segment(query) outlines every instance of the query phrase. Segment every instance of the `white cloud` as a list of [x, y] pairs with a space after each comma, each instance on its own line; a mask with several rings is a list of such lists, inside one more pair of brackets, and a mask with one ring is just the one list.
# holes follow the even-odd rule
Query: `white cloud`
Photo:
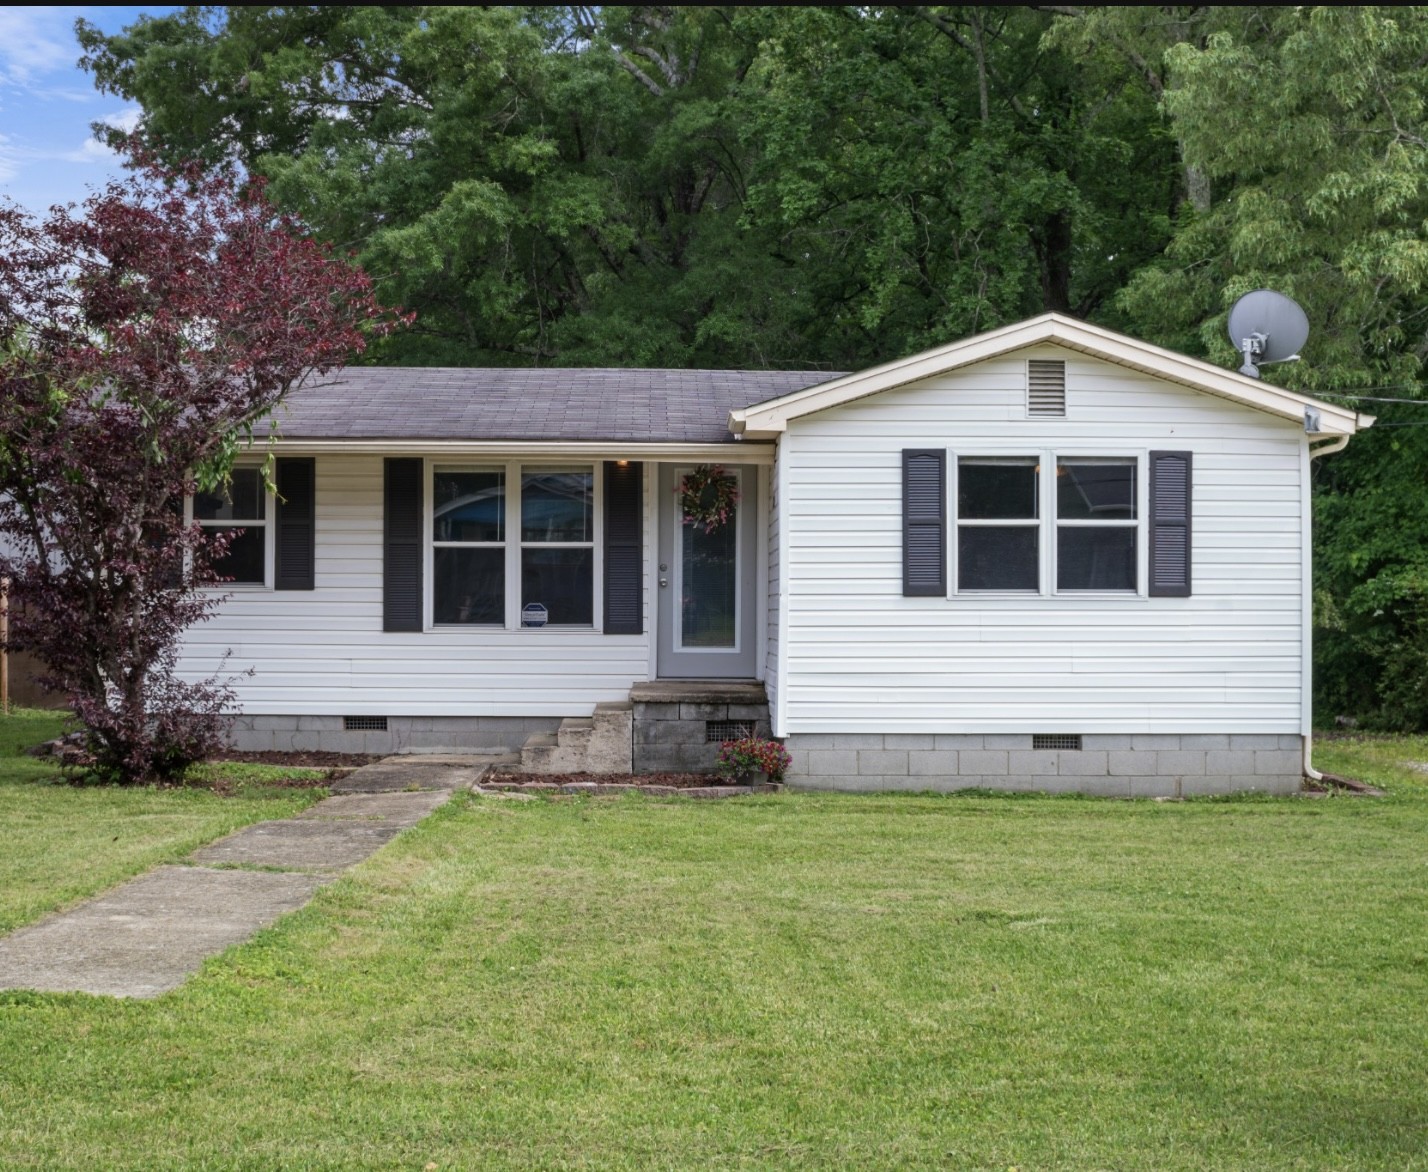
[[63, 6], [13, 6], [0, 8], [0, 78], [20, 86], [27, 86], [38, 76], [72, 67], [79, 55], [71, 31], [75, 9]]
[[142, 109], [136, 105], [131, 105], [116, 113], [104, 115], [96, 120], [128, 134], [136, 129], [142, 116]]
[[[117, 157], [116, 153], [98, 138], [91, 135], [78, 149], [45, 156], [67, 162], [83, 164], [98, 163], [107, 165]], [[101, 116], [95, 120], [126, 133], [134, 130], [140, 121], [141, 111], [138, 106], [130, 106], [118, 112]]]
[[90, 137], [77, 149], [43, 157], [47, 157], [73, 163], [107, 163], [116, 157], [114, 152], [106, 145], [95, 138]]
[[19, 164], [15, 158], [9, 137], [0, 133], [0, 183], [8, 182], [19, 172]]

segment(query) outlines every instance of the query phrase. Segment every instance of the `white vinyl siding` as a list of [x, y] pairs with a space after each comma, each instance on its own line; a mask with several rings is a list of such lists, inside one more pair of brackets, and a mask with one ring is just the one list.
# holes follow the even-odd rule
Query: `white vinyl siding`
[[[316, 462], [316, 583], [313, 592], [234, 592], [215, 617], [189, 631], [181, 670], [190, 678], [255, 669], [255, 674], [234, 680], [240, 712], [268, 715], [331, 714], [413, 716], [588, 716], [596, 702], [624, 700], [632, 683], [649, 678], [650, 636], [617, 636], [579, 628], [516, 629], [443, 627], [419, 633], [382, 632], [382, 456], [320, 456]], [[651, 630], [648, 580], [644, 583], [646, 630]], [[650, 494], [646, 492], [645, 533], [650, 533]]]
[[[781, 679], [785, 733], [932, 732], [1300, 732], [1303, 693], [1302, 430], [1289, 421], [1066, 350], [1045, 345], [793, 420], [781, 443], [785, 610]], [[1194, 451], [1193, 501], [1194, 591], [1190, 599], [1069, 593], [1017, 596], [902, 597], [901, 452], [909, 443], [948, 450], [949, 465], [961, 456], [1046, 451], [1138, 459], [1159, 448]], [[1067, 417], [1026, 418], [1026, 358], [1067, 360]]]

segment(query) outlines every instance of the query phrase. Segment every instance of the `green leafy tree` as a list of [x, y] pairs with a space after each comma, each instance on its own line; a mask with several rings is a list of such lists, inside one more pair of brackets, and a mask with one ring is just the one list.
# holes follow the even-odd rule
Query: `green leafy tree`
[[1224, 330], [1225, 312], [1239, 294], [1262, 285], [1282, 290], [1303, 303], [1313, 324], [1304, 364], [1267, 369], [1266, 376], [1322, 394], [1354, 391], [1409, 403], [1363, 404], [1381, 423], [1319, 467], [1316, 500], [1317, 543], [1318, 687], [1321, 716], [1349, 713], [1392, 728], [1428, 727], [1428, 492], [1427, 402], [1419, 405], [1423, 358], [1428, 349], [1428, 13], [1422, 8], [1351, 7], [1263, 8], [1238, 16], [1239, 29], [1219, 28], [1199, 46], [1179, 42], [1167, 54], [1172, 81], [1164, 98], [1186, 161], [1206, 174], [1215, 196], [1206, 211], [1186, 217], [1162, 260], [1136, 275], [1121, 300], [1140, 333], [1231, 363], [1234, 354]]
[[273, 196], [338, 245], [354, 247], [384, 296], [415, 308], [419, 325], [377, 353], [378, 361], [746, 366], [858, 365], [1051, 308], [1091, 317], [1114, 312], [1112, 295], [1168, 238], [1178, 170], [1152, 94], [1045, 40], [1052, 16], [1022, 8], [525, 7], [281, 7], [190, 8], [108, 37], [81, 22], [86, 64], [101, 87], [142, 104], [141, 134], [159, 152], [233, 158], [271, 179]]
[[[714, 295], [735, 285], [729, 256], [740, 210], [742, 164], [722, 105], [726, 89], [746, 70], [752, 47], [740, 41], [722, 9], [264, 7], [189, 8], [110, 37], [80, 22], [86, 64], [100, 87], [142, 103], [141, 133], [156, 151], [181, 155], [198, 148], [270, 177], [272, 195], [336, 244], [355, 248], [385, 295], [415, 309], [419, 325], [376, 356], [395, 362], [758, 364], [760, 349], [723, 325]], [[684, 276], [703, 266], [712, 279], [685, 285]]]

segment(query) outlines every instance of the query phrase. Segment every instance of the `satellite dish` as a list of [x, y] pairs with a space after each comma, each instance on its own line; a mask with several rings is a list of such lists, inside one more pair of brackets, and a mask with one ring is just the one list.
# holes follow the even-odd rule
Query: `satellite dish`
[[1262, 289], [1244, 294], [1229, 311], [1228, 332], [1231, 341], [1244, 356], [1244, 363], [1239, 372], [1258, 379], [1260, 365], [1299, 360], [1298, 352], [1308, 338], [1309, 326], [1307, 316], [1299, 305], [1288, 297], [1272, 290]]

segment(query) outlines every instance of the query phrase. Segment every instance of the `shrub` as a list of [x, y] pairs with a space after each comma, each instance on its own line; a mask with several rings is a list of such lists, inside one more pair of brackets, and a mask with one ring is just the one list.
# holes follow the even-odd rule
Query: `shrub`
[[784, 775], [791, 762], [790, 754], [779, 742], [757, 737], [750, 737], [737, 740], [723, 742], [719, 752], [717, 769], [724, 776], [737, 777], [758, 772], [766, 773], [772, 781], [779, 781]]

